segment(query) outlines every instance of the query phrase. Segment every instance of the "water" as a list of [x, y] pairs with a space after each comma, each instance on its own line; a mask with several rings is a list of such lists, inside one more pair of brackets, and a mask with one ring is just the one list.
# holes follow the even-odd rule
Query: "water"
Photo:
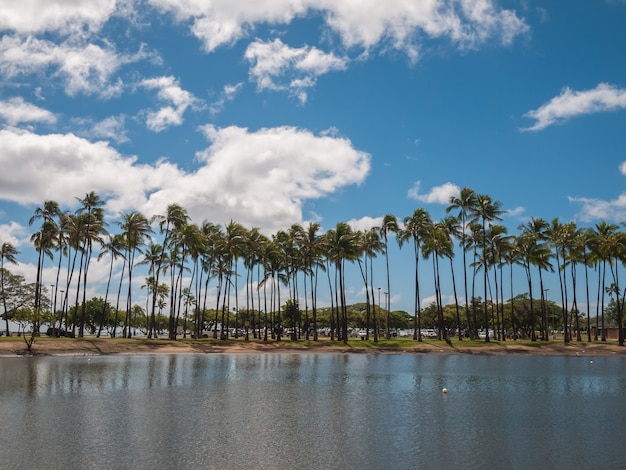
[[11, 469], [173, 469], [252, 469], [411, 469], [624, 468], [626, 457], [623, 452], [626, 384], [626, 360], [619, 358], [512, 356], [331, 354], [178, 355], [0, 358], [0, 467]]

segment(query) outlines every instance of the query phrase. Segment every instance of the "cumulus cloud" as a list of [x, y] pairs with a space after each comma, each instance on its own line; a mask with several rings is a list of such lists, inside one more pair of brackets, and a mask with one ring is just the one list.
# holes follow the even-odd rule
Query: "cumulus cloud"
[[345, 70], [348, 59], [338, 57], [331, 53], [326, 53], [315, 47], [305, 46], [298, 48], [292, 48], [285, 44], [279, 39], [274, 40], [265, 42], [257, 40], [250, 44], [245, 53], [245, 58], [251, 63], [250, 76], [257, 84], [257, 89], [283, 90], [288, 89], [293, 94], [299, 97], [301, 102], [306, 101], [307, 97], [305, 89], [315, 85], [317, 77], [334, 70]]
[[8, 224], [0, 224], [0, 243], [9, 243], [18, 249], [22, 245], [26, 245], [31, 242], [29, 240], [30, 232], [27, 231], [25, 227], [18, 223], [13, 221]]
[[0, 0], [0, 30], [8, 30], [23, 34], [31, 34], [47, 32], [59, 32], [65, 34], [78, 33], [83, 34], [85, 30], [92, 31], [98, 30], [116, 10], [116, 4], [125, 3], [114, 0], [92, 0], [88, 2], [60, 0]]
[[440, 186], [435, 186], [426, 194], [420, 194], [421, 181], [417, 181], [408, 192], [407, 197], [413, 199], [426, 203], [439, 204], [445, 205], [449, 204], [450, 197], [460, 195], [460, 188], [455, 184], [448, 182]]
[[353, 230], [362, 231], [368, 231], [373, 228], [381, 226], [383, 221], [384, 216], [376, 217], [367, 216], [357, 219], [352, 219], [346, 222]]
[[105, 47], [94, 44], [77, 44], [70, 42], [57, 43], [32, 37], [5, 36], [0, 41], [0, 73], [10, 78], [31, 74], [46, 74], [49, 70], [53, 70], [52, 77], [58, 77], [62, 79], [67, 94], [71, 96], [83, 93], [87, 95], [96, 94], [105, 97], [117, 96], [122, 90], [121, 80], [112, 78], [121, 66], [149, 56], [143, 51], [130, 55], [118, 55], [110, 44]]
[[[512, 11], [497, 8], [492, 0], [436, 0], [420, 2], [364, 0], [358, 3], [333, 0], [260, 0], [255, 2], [148, 0], [144, 3], [133, 0], [96, 0], [89, 2], [58, 0], [0, 0], [0, 31], [5, 32], [0, 43], [0, 72], [10, 78], [25, 74], [44, 74], [63, 78], [66, 92], [70, 95], [95, 94], [106, 97], [118, 96], [122, 92], [123, 82], [116, 75], [122, 65], [156, 57], [141, 50], [133, 55], [116, 51], [117, 38], [107, 38], [105, 25], [113, 18], [125, 18], [133, 27], [148, 19], [154, 11], [171, 14], [180, 24], [188, 24], [207, 52], [247, 37], [258, 25], [288, 25], [295, 19], [309, 15], [324, 22], [323, 36], [333, 35], [339, 39], [330, 41], [346, 49], [360, 48], [362, 53], [379, 46], [404, 51], [411, 61], [417, 61], [422, 43], [429, 38], [446, 39], [455, 47], [464, 49], [476, 47], [492, 39], [507, 45], [517, 36], [529, 30], [527, 24]], [[307, 89], [315, 85], [316, 78], [332, 70], [343, 70], [348, 63], [343, 54], [338, 55], [308, 46], [293, 48], [276, 41], [265, 43], [256, 41], [249, 50], [252, 65], [251, 76], [260, 89], [287, 89], [303, 103], [307, 98]], [[171, 125], [181, 117], [175, 105], [159, 110], [154, 118], [156, 127]], [[277, 54], [274, 58], [278, 63], [271, 64], [269, 53]]]
[[610, 221], [618, 223], [626, 222], [626, 193], [622, 193], [615, 199], [609, 201], [593, 198], [582, 198], [570, 197], [568, 198], [571, 203], [580, 205], [580, 209], [578, 216], [582, 222], [590, 222], [602, 220]]
[[37, 122], [49, 124], [54, 124], [56, 121], [56, 116], [49, 111], [26, 102], [22, 97], [15, 97], [5, 101], [0, 101], [0, 119], [2, 119], [12, 126], [22, 123], [35, 123]]
[[322, 15], [329, 30], [337, 34], [346, 47], [358, 47], [369, 49], [385, 41], [398, 49], [403, 49], [411, 56], [415, 55], [417, 38], [421, 36], [436, 38], [446, 37], [461, 48], [475, 47], [494, 37], [504, 44], [508, 44], [517, 36], [529, 30], [527, 24], [511, 10], [499, 10], [491, 0], [437, 0], [426, 2], [407, 2], [403, 0], [364, 0], [357, 2], [330, 0], [268, 0], [251, 3], [216, 2], [181, 2], [177, 0], [147, 0], [161, 11], [172, 13], [178, 21], [191, 21], [191, 32], [202, 41], [206, 51], [210, 52], [222, 45], [231, 44], [244, 37], [258, 24], [287, 24], [297, 17], [301, 17], [310, 12], [317, 12]]
[[49, 198], [71, 207], [76, 197], [93, 190], [108, 200], [107, 210], [114, 214], [121, 211], [140, 210], [148, 216], [163, 213], [167, 205], [176, 202], [187, 208], [196, 221], [207, 219], [220, 223], [233, 219], [250, 226], [274, 230], [302, 221], [302, 205], [307, 200], [321, 198], [349, 185], [360, 184], [369, 173], [371, 155], [355, 149], [348, 139], [317, 134], [291, 127], [261, 129], [254, 132], [238, 127], [218, 128], [207, 126], [202, 129], [211, 144], [196, 156], [199, 167], [193, 172], [185, 172], [167, 161], [160, 161], [153, 165], [138, 165], [135, 158], [122, 156], [105, 142], [92, 142], [71, 134], [39, 135], [28, 131], [0, 130], [0, 164], [4, 170], [0, 175], [0, 199], [25, 204], [39, 204]]
[[150, 111], [147, 113], [146, 124], [149, 129], [155, 132], [159, 132], [171, 126], [180, 126], [183, 122], [183, 116], [186, 110], [190, 107], [200, 106], [200, 102], [193, 94], [181, 88], [174, 77], [169, 76], [143, 80], [140, 84], [145, 88], [158, 90], [157, 95], [160, 101], [164, 102], [166, 105], [156, 111]]
[[537, 109], [527, 112], [524, 116], [535, 120], [534, 125], [521, 130], [528, 131], [537, 131], [542, 130], [554, 124], [561, 123], [575, 116], [588, 114], [626, 109], [626, 89], [622, 89], [610, 84], [602, 83], [593, 89], [581, 91], [574, 91], [569, 88], [564, 88], [560, 95], [553, 98], [547, 103]]
[[196, 174], [197, 180], [195, 187], [204, 192], [206, 187], [216, 188], [210, 195], [204, 194], [203, 198], [219, 213], [223, 220], [228, 220], [231, 213], [245, 215], [245, 221], [251, 226], [267, 227], [270, 223], [274, 229], [302, 221], [302, 206], [304, 201], [324, 197], [344, 187], [362, 183], [370, 170], [370, 155], [355, 149], [348, 139], [326, 135], [316, 135], [306, 130], [288, 126], [261, 129], [254, 132], [235, 126], [220, 129], [206, 125], [203, 130], [211, 142], [211, 146], [196, 156], [203, 166]]
[[53, 199], [62, 204], [74, 204], [74, 198], [92, 190], [102, 195], [111, 197], [116, 203], [127, 207], [140, 204], [145, 201], [145, 192], [151, 190], [166, 178], [178, 176], [178, 171], [168, 171], [161, 177], [160, 172], [166, 168], [135, 165], [135, 158], [123, 157], [105, 142], [92, 142], [72, 134], [58, 134], [40, 135], [27, 131], [11, 129], [0, 130], [0, 148], [4, 149], [0, 156], [0, 164], [5, 170], [0, 175], [0, 199], [25, 204], [39, 204], [46, 199]]

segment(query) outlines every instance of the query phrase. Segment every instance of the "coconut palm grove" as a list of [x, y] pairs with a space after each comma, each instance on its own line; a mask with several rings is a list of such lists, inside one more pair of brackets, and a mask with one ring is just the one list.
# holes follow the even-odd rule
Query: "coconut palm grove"
[[[444, 220], [432, 220], [426, 208], [418, 208], [401, 219], [387, 214], [380, 226], [363, 231], [341, 222], [323, 234], [318, 223], [295, 224], [269, 235], [233, 221], [222, 226], [208, 221], [193, 224], [185, 208], [172, 203], [163, 214], [123, 213], [113, 219], [105, 218], [104, 200], [93, 191], [78, 199], [79, 208], [71, 213], [52, 200], [45, 201], [31, 216], [31, 241], [37, 254], [37, 278], [27, 279], [10, 271], [20, 260], [20, 252], [8, 242], [1, 242], [1, 294], [5, 335], [10, 335], [9, 322], [19, 325], [29, 347], [42, 330], [51, 336], [118, 335], [129, 338], [139, 332], [148, 338], [183, 337], [274, 341], [284, 339], [317, 341], [321, 333], [346, 344], [353, 335], [376, 342], [383, 336], [388, 339], [400, 330], [409, 331], [414, 341], [422, 341], [426, 332], [448, 342], [465, 338], [504, 341], [523, 339], [538, 341], [559, 337], [564, 341], [607, 341], [607, 326], [616, 327], [618, 344], [623, 346], [623, 308], [626, 292], [619, 280], [626, 256], [626, 234], [618, 225], [601, 222], [590, 228], [579, 228], [576, 223], [532, 218], [512, 234], [499, 222], [503, 216], [502, 203], [466, 187], [450, 199]], [[390, 243], [397, 243], [405, 253], [404, 262], [414, 264], [414, 312], [391, 311], [388, 293], [393, 291], [389, 273], [394, 269], [387, 256]], [[363, 302], [347, 306], [345, 278], [350, 269], [360, 275], [363, 285]], [[108, 278], [102, 295], [90, 296], [90, 268], [94, 262], [107, 264]], [[435, 282], [434, 302], [424, 305], [420, 281], [429, 276]], [[544, 283], [550, 276], [558, 278], [561, 302], [548, 300]], [[41, 276], [45, 267], [56, 270], [55, 284], [45, 285]], [[452, 285], [455, 303], [444, 304], [441, 287]], [[521, 276], [527, 289], [516, 292], [513, 279]], [[461, 257], [462, 272], [451, 263]], [[385, 285], [385, 297], [381, 304], [381, 288], [376, 285]], [[373, 260], [382, 257], [382, 263], [375, 269]]]

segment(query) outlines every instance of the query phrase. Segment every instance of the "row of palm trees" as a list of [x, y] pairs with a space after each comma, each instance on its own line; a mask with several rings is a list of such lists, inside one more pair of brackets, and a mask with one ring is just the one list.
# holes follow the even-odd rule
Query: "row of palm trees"
[[[606, 340], [604, 324], [605, 292], [618, 304], [619, 345], [623, 345], [622, 317], [626, 291], [620, 287], [618, 266], [626, 260], [626, 235], [617, 225], [601, 222], [590, 228], [578, 228], [574, 222], [547, 221], [534, 218], [519, 227], [518, 235], [508, 234], [507, 228], [498, 223], [503, 215], [502, 203], [465, 187], [457, 197], [452, 197], [443, 220], [434, 222], [425, 208], [419, 208], [400, 222], [394, 215], [385, 215], [380, 226], [359, 232], [343, 221], [323, 234], [319, 223], [295, 224], [270, 236], [232, 221], [223, 227], [210, 222], [192, 223], [185, 209], [176, 203], [168, 206], [164, 214], [149, 219], [137, 211], [121, 214], [115, 224], [117, 231], [108, 231], [103, 209], [104, 201], [93, 191], [78, 199], [79, 207], [74, 213], [61, 210], [57, 202], [47, 201], [36, 210], [29, 223], [41, 222], [40, 228], [30, 237], [38, 254], [35, 309], [41, 309], [44, 263], [47, 258], [57, 263], [52, 303], [59, 303], [58, 330], [66, 321], [69, 302], [83, 309], [78, 324], [71, 327], [83, 336], [89, 265], [95, 250], [99, 248], [98, 260], [109, 257], [109, 272], [104, 301], [116, 286], [118, 312], [123, 286], [127, 287], [124, 325], [129, 325], [133, 302], [133, 276], [136, 266], [145, 266], [146, 312], [149, 317], [148, 337], [156, 336], [155, 316], [166, 308], [169, 312], [169, 337], [175, 339], [181, 322], [191, 314], [196, 335], [202, 335], [205, 323], [211, 320], [217, 337], [217, 324], [226, 325], [230, 311], [245, 314], [246, 325], [269, 325], [277, 321], [270, 312], [279, 312], [285, 298], [304, 307], [304, 324], [315, 326], [319, 283], [327, 283], [332, 313], [332, 330], [339, 340], [348, 341], [348, 322], [346, 292], [346, 270], [349, 264], [357, 265], [364, 284], [368, 338], [371, 325], [385, 325], [386, 336], [390, 335], [389, 320], [391, 293], [389, 242], [393, 234], [401, 248], [406, 242], [412, 244], [415, 270], [414, 307], [414, 340], [421, 340], [420, 312], [422, 308], [420, 261], [430, 261], [439, 326], [443, 326], [442, 263], [449, 263], [449, 282], [453, 288], [458, 336], [462, 340], [462, 324], [470, 337], [478, 337], [479, 330], [493, 328], [495, 337], [504, 339], [505, 270], [509, 277], [508, 297], [514, 299], [513, 276], [520, 268], [527, 280], [531, 318], [539, 318], [536, 330], [540, 339], [548, 339], [549, 329], [545, 306], [544, 278], [549, 272], [559, 275], [564, 341], [581, 340], [578, 310], [579, 270], [583, 269], [588, 326], [591, 322], [589, 305], [596, 301], [596, 316], [602, 320], [602, 340]], [[386, 321], [377, 322], [374, 286], [374, 259], [384, 254], [386, 273]], [[463, 255], [463, 299], [459, 300], [454, 263], [456, 241]], [[2, 243], [1, 266], [17, 262], [18, 251], [8, 243]], [[215, 319], [206, 318], [209, 283], [216, 285]], [[124, 260], [114, 287], [114, 266], [117, 259]], [[245, 300], [240, 303], [239, 281], [245, 279]], [[597, 273], [597, 284], [590, 287], [589, 270]], [[449, 340], [446, 328], [439, 328], [441, 339]], [[515, 319], [511, 306], [512, 331], [515, 336]], [[378, 328], [372, 328], [373, 340], [378, 341]], [[123, 327], [123, 336], [130, 337], [130, 328]], [[538, 305], [532, 300], [535, 293], [540, 294]], [[310, 329], [316, 341], [317, 328]], [[591, 342], [591, 332], [587, 329], [587, 340]], [[482, 295], [484, 303], [474, 301]], [[60, 277], [65, 265], [65, 280]]]

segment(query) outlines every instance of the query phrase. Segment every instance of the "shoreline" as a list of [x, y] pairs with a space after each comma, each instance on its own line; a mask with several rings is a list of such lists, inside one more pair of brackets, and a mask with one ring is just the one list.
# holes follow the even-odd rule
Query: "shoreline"
[[330, 342], [326, 337], [316, 342], [303, 340], [294, 342], [288, 339], [278, 342], [272, 339], [267, 342], [251, 339], [247, 341], [240, 339], [222, 341], [214, 339], [180, 339], [176, 340], [136, 338], [129, 339], [119, 338], [100, 338], [90, 337], [73, 339], [44, 337], [36, 339], [30, 353], [22, 337], [1, 337], [0, 342], [0, 357], [35, 356], [121, 355], [128, 354], [230, 354], [241, 353], [256, 354], [260, 353], [353, 354], [459, 354], [482, 355], [507, 355], [582, 356], [626, 357], [626, 347], [619, 347], [615, 341], [599, 342], [572, 342], [567, 344], [555, 341], [542, 342], [518, 341], [454, 341], [449, 345], [442, 341], [428, 340], [421, 342], [410, 340], [381, 341], [377, 343], [352, 340], [346, 345], [340, 342]]

